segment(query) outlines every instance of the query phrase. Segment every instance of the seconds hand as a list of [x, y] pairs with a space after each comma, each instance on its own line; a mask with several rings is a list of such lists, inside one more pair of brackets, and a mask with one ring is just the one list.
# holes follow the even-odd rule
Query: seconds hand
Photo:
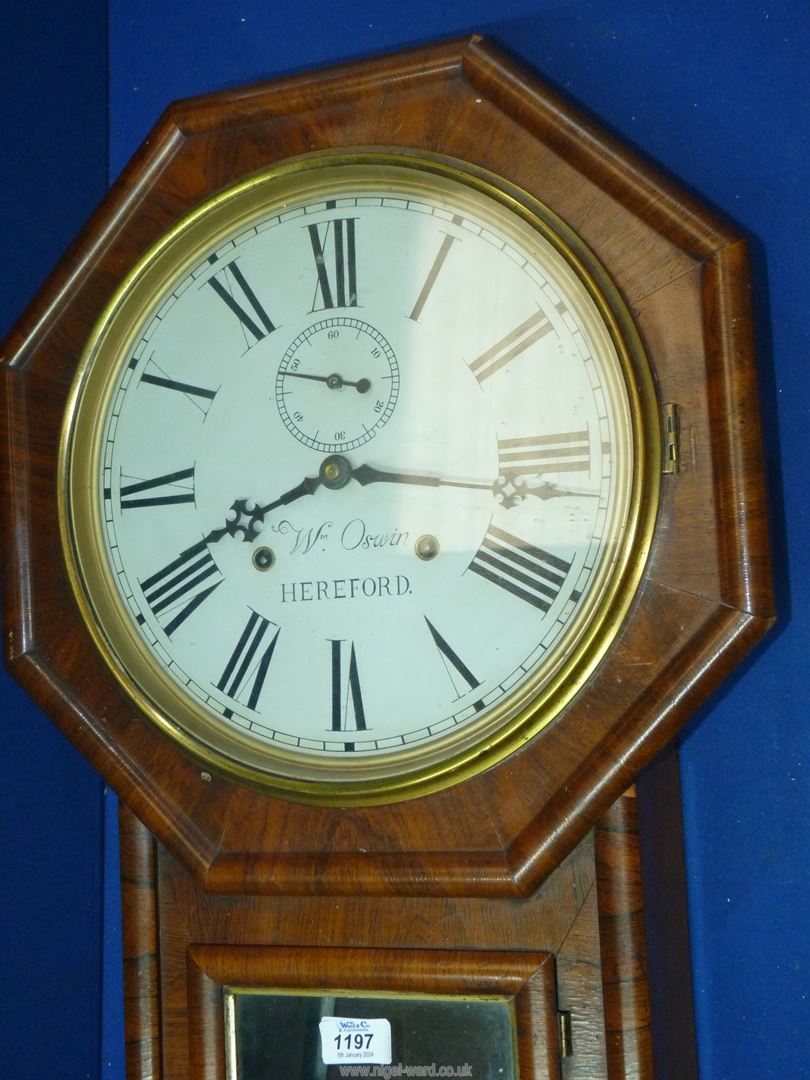
[[371, 385], [370, 380], [366, 378], [362, 378], [356, 382], [344, 379], [340, 374], [334, 373], [327, 376], [314, 375], [288, 371], [284, 373], [284, 377], [303, 379], [325, 383], [331, 389], [340, 389], [346, 386], [355, 388], [359, 393], [364, 394], [369, 390]]

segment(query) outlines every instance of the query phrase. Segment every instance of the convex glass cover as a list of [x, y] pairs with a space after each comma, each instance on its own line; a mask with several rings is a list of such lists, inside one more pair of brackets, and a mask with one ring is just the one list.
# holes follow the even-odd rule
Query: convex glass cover
[[132, 271], [115, 296], [81, 359], [63, 443], [63, 531], [74, 583], [88, 624], [113, 671], [144, 712], [197, 757], [240, 778], [303, 799], [372, 801], [405, 797], [460, 779], [511, 752], [558, 713], [592, 670], [615, 633], [640, 578], [656, 501], [656, 412], [650, 378], [630, 320], [614, 289], [578, 239], [530, 198], [462, 163], [370, 153], [300, 159], [232, 187], [179, 223]]

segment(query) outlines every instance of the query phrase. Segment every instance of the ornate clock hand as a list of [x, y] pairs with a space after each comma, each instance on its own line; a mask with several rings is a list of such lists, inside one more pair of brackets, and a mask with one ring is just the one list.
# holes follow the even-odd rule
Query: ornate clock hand
[[288, 371], [284, 373], [284, 378], [295, 378], [325, 383], [329, 389], [340, 389], [346, 386], [355, 388], [359, 393], [364, 394], [371, 388], [371, 381], [367, 378], [362, 378], [357, 381], [352, 381], [345, 379], [338, 373], [333, 373], [328, 376], [324, 376]]
[[599, 498], [599, 492], [589, 491], [582, 489], [564, 488], [552, 482], [544, 481], [537, 485], [527, 485], [526, 493], [544, 499], [569, 496], [574, 497], [588, 497]]
[[271, 502], [267, 504], [258, 511], [262, 516], [283, 505], [287, 505], [292, 502], [303, 496], [313, 494], [321, 483], [323, 478], [320, 474], [318, 477], [307, 477], [298, 485]]
[[446, 486], [480, 490], [492, 490], [492, 485], [485, 483], [450, 480], [435, 476], [418, 474], [413, 474], [381, 470], [367, 464], [353, 468], [347, 464], [350, 476], [363, 486], [377, 482], [401, 483], [433, 487]]
[[529, 494], [544, 500], [560, 497], [575, 497], [598, 498], [599, 492], [570, 488], [564, 488], [552, 482], [542, 481], [532, 484], [525, 480], [518, 482], [510, 478], [505, 480], [498, 480], [493, 486], [493, 490], [505, 508], [509, 508], [520, 503]]
[[340, 455], [334, 455], [326, 461], [332, 463], [336, 471], [334, 483], [325, 478], [324, 483], [331, 487], [340, 487], [353, 478], [363, 486], [378, 482], [400, 483], [431, 487], [454, 487], [477, 490], [487, 490], [502, 498], [502, 505], [507, 508], [517, 505], [526, 495], [533, 495], [544, 500], [559, 497], [599, 497], [599, 493], [580, 489], [563, 488], [551, 482], [543, 481], [533, 485], [526, 483], [516, 484], [511, 480], [504, 482], [499, 480], [492, 484], [468, 481], [451, 480], [432, 475], [404, 473], [378, 469], [366, 463], [354, 468]]
[[252, 542], [259, 534], [266, 514], [283, 505], [285, 506], [303, 496], [312, 494], [321, 484], [322, 476], [306, 478], [299, 484], [263, 507], [259, 507], [253, 499], [236, 499], [230, 509], [224, 526], [210, 531], [202, 540], [206, 543], [216, 543], [226, 535], [235, 536], [241, 535], [244, 542]]

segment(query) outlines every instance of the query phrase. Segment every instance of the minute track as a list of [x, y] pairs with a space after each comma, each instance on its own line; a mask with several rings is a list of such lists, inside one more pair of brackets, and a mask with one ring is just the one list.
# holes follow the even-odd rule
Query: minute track
[[[550, 265], [531, 269], [537, 239], [503, 231], [500, 216], [478, 219], [471, 204], [443, 206], [420, 188], [417, 198], [398, 198], [394, 184], [379, 197], [356, 192], [274, 209], [266, 221], [246, 221], [245, 231], [219, 237], [155, 309], [162, 316], [135, 326], [122, 377], [111, 394], [104, 427], [104, 527], [119, 589], [156, 664], [205, 725], [243, 745], [276, 776], [381, 771], [395, 775], [402, 763], [440, 760], [446, 747], [472, 746], [478, 732], [501, 722], [525, 684], [538, 685], [579, 632], [584, 599], [603, 578], [604, 553], [620, 528], [626, 450], [614, 433], [629, 430], [580, 303]], [[226, 302], [212, 278], [241, 310]]]

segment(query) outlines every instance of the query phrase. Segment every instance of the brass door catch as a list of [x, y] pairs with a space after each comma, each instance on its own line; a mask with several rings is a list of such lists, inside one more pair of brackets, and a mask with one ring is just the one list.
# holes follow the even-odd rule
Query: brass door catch
[[682, 467], [681, 444], [681, 423], [680, 418], [681, 408], [677, 403], [669, 402], [664, 404], [662, 410], [663, 432], [663, 474], [670, 475], [679, 473]]

